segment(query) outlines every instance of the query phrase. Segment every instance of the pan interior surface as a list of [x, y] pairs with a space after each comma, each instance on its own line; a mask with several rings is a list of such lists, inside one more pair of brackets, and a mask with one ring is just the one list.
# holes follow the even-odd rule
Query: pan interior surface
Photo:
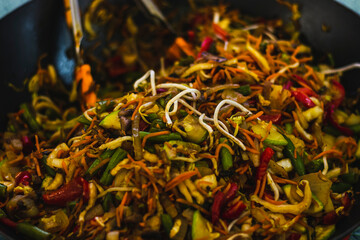
[[[67, 84], [71, 83], [75, 66], [74, 60], [67, 57], [66, 52], [72, 45], [72, 39], [65, 23], [63, 6], [61, 1], [33, 0], [0, 21], [0, 44], [1, 48], [0, 61], [0, 111], [0, 128], [4, 130], [6, 123], [6, 113], [17, 111], [20, 103], [30, 99], [26, 91], [18, 92], [9, 87], [10, 82], [18, 88], [22, 88], [24, 79], [29, 78], [37, 71], [37, 62], [40, 56], [47, 53], [46, 61], [55, 65], [61, 79]], [[306, 43], [318, 51], [324, 53], [331, 53], [335, 60], [335, 68], [355, 62], [360, 62], [360, 17], [354, 13], [333, 1], [323, 0], [304, 0], [299, 3], [300, 11], [302, 16], [300, 20], [302, 36]], [[240, 1], [230, 1], [233, 6], [240, 9], [242, 13], [267, 18], [278, 18], [289, 19], [290, 11], [284, 6], [280, 5], [274, 0], [242, 0]], [[357, 201], [350, 215], [337, 224], [337, 230], [332, 239], [341, 239], [358, 226], [360, 222], [360, 205]], [[360, 70], [353, 70], [343, 74], [342, 81], [348, 96], [354, 96], [360, 85]], [[16, 233], [9, 234], [8, 239], [16, 239]], [[331, 30], [325, 32], [321, 30], [324, 24]], [[180, 1], [173, 1], [174, 8], [177, 4], [186, 4]], [[83, 8], [87, 5], [89, 1], [81, 1]]]

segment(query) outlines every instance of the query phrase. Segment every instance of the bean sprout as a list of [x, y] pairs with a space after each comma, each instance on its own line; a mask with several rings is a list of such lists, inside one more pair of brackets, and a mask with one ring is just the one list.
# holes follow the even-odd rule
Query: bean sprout
[[134, 90], [136, 90], [140, 84], [144, 81], [150, 76], [150, 80], [152, 92], [153, 97], [154, 96], [156, 95], [155, 78], [155, 74], [154, 70], [149, 70], [149, 71], [145, 73], [142, 77], [135, 81], [135, 82], [133, 86]]

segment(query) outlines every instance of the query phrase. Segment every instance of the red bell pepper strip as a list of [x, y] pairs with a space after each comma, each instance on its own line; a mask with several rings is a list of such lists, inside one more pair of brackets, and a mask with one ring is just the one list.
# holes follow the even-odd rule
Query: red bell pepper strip
[[314, 103], [304, 92], [295, 90], [293, 91], [291, 91], [292, 96], [294, 96], [296, 101], [297, 101], [303, 104], [305, 107], [310, 108], [317, 106]]
[[260, 164], [258, 168], [257, 167], [257, 172], [256, 179], [259, 180], [260, 180], [265, 176], [266, 172], [269, 162], [274, 154], [274, 150], [269, 147], [267, 147], [263, 152], [260, 157]]
[[264, 121], [268, 122], [272, 121], [273, 124], [280, 124], [282, 119], [282, 117], [281, 113], [276, 113], [278, 114], [271, 114], [261, 115], [259, 118]]
[[197, 58], [200, 58], [202, 53], [208, 51], [210, 49], [212, 42], [213, 44], [213, 40], [212, 38], [207, 36], [208, 37], [205, 37], [201, 45], [201, 46], [200, 50], [197, 56]]
[[341, 104], [345, 97], [345, 90], [342, 84], [336, 81], [332, 81], [332, 86], [336, 92], [338, 94], [332, 100], [331, 104], [335, 106], [335, 110]]
[[86, 195], [86, 191], [84, 191], [84, 187], [85, 183], [87, 183], [83, 178], [79, 177], [77, 177], [68, 183], [64, 185], [60, 188], [54, 191], [42, 195], [44, 201], [46, 205], [64, 206], [67, 204], [66, 203], [74, 200], [82, 196], [84, 196], [84, 200], [89, 197], [87, 196]]
[[241, 201], [238, 201], [238, 202], [231, 206], [228, 210], [223, 213], [221, 217], [227, 220], [232, 220], [238, 218], [242, 212], [246, 209], [246, 205]]
[[292, 86], [293, 85], [291, 81], [289, 81], [285, 83], [283, 87], [283, 91], [284, 89], [289, 90], [290, 90], [290, 89]]
[[331, 104], [327, 109], [325, 113], [325, 118], [330, 124], [341, 132], [345, 135], [347, 136], [351, 136], [354, 134], [352, 130], [350, 128], [342, 126], [337, 122], [336, 118], [334, 113], [337, 107], [336, 108], [336, 104]]
[[310, 97], [312, 96], [313, 97], [318, 97], [318, 94], [311, 89], [307, 88], [303, 87], [305, 88], [298, 88], [295, 90], [303, 93]]
[[352, 136], [354, 134], [352, 130], [349, 128], [340, 125], [337, 121], [334, 113], [335, 111], [339, 106], [342, 102], [345, 97], [345, 90], [343, 86], [338, 82], [336, 81], [332, 81], [332, 86], [334, 89], [336, 94], [329, 105], [326, 108], [325, 115], [325, 119], [333, 126], [337, 129], [344, 134], [348, 136]]
[[217, 24], [215, 23], [213, 23], [212, 26], [214, 31], [216, 35], [224, 41], [227, 41], [229, 38], [229, 34]]
[[32, 179], [31, 174], [27, 171], [22, 171], [24, 172], [20, 172], [16, 175], [15, 180], [16, 185], [17, 187], [20, 183], [21, 184], [25, 186], [28, 186], [30, 183]]
[[211, 210], [212, 215], [211, 213], [212, 222], [213, 224], [217, 222], [219, 220], [220, 214], [220, 213], [222, 209], [225, 204], [225, 197], [226, 197], [224, 193], [220, 191], [219, 192], [218, 191], [214, 197], [214, 201]]

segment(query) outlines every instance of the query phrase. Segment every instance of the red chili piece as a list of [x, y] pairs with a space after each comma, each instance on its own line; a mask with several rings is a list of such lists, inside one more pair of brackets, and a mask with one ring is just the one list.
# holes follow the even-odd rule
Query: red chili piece
[[310, 108], [311, 108], [316, 106], [312, 100], [303, 92], [295, 90], [296, 91], [291, 91], [292, 96], [294, 96], [296, 101], [297, 101], [303, 104], [305, 107]]
[[224, 41], [227, 41], [229, 38], [229, 34], [217, 24], [215, 23], [212, 24], [213, 28], [213, 29], [216, 35]]
[[28, 154], [30, 154], [32, 151], [34, 146], [30, 138], [31, 137], [29, 137], [25, 135], [26, 136], [22, 136], [21, 139], [23, 146], [23, 153]]
[[263, 152], [261, 155], [260, 160], [260, 164], [257, 170], [257, 174], [256, 178], [257, 180], [261, 180], [264, 176], [266, 172], [268, 165], [268, 164], [270, 160], [274, 154], [274, 151], [269, 147], [267, 147]]
[[25, 186], [28, 186], [30, 183], [32, 179], [31, 174], [27, 171], [22, 171], [24, 172], [20, 172], [16, 175], [15, 180], [16, 185], [17, 187], [20, 183], [21, 184]]
[[299, 240], [301, 238], [301, 234], [299, 233], [291, 233], [287, 239], [288, 240]]
[[246, 209], [246, 205], [241, 201], [239, 201], [233, 205], [226, 211], [222, 214], [222, 218], [226, 219], [227, 220], [232, 220], [240, 216], [241, 213]]
[[194, 31], [193, 30], [189, 30], [187, 33], [188, 37], [188, 39], [190, 42], [194, 42], [196, 36]]
[[52, 191], [43, 195], [43, 199], [44, 201], [47, 205], [64, 206], [66, 205], [66, 203], [74, 200], [82, 196], [84, 191], [84, 184], [85, 180], [80, 177], [79, 177], [72, 180], [68, 183], [64, 185], [60, 188], [54, 191]]
[[268, 122], [272, 121], [273, 124], [280, 124], [282, 119], [282, 117], [281, 113], [276, 113], [278, 114], [271, 114], [261, 115], [259, 118], [264, 121]]
[[327, 225], [331, 225], [336, 223], [338, 219], [338, 216], [335, 211], [332, 211], [328, 213], [323, 217], [323, 224]]
[[285, 88], [286, 90], [290, 90], [290, 89], [292, 86], [293, 85], [291, 81], [288, 81], [288, 83], [287, 81], [283, 87], [283, 91]]
[[205, 37], [201, 45], [200, 51], [197, 56], [197, 58], [200, 58], [202, 53], [208, 51], [210, 49], [212, 42], [213, 44], [213, 40], [212, 38], [207, 36], [208, 37]]
[[214, 198], [214, 200], [211, 211], [212, 213], [211, 215], [212, 219], [212, 223], [216, 223], [219, 219], [220, 215], [220, 211], [221, 211], [225, 203], [225, 194], [223, 192], [219, 191], [220, 192], [217, 192]]
[[352, 198], [350, 193], [346, 192], [344, 197], [341, 199], [341, 203], [344, 208], [343, 210], [345, 211], [349, 210], [352, 205]]
[[238, 187], [236, 183], [231, 183], [229, 190], [226, 192], [225, 201], [227, 203], [234, 199], [236, 195], [237, 190], [238, 192]]
[[241, 201], [238, 202], [233, 205], [229, 208], [225, 209], [226, 205], [236, 197], [236, 193], [238, 190], [238, 185], [235, 183], [231, 183], [229, 190], [225, 193], [224, 193], [220, 191], [215, 195], [214, 200], [211, 211], [212, 213], [212, 223], [216, 223], [219, 219], [220, 216], [225, 219], [229, 220], [238, 217], [241, 213], [246, 207], [246, 205]]
[[89, 185], [88, 181], [84, 180], [86, 179], [80, 178], [80, 180], [82, 183], [83, 188], [83, 192], [82, 195], [85, 202], [88, 202], [89, 200], [90, 192]]

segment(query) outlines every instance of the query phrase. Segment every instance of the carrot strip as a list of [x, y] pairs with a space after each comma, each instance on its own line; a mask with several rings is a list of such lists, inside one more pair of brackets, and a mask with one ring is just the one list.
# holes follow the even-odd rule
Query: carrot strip
[[76, 147], [86, 144], [90, 143], [93, 139], [83, 139], [85, 140], [81, 140], [77, 142], [75, 142], [70, 146], [72, 147]]
[[261, 182], [261, 180], [257, 180], [256, 185], [255, 192], [254, 190], [254, 195], [257, 195], [259, 193]]
[[198, 205], [187, 201], [181, 198], [177, 198], [179, 199], [176, 199], [176, 201], [183, 204], [188, 205], [194, 208], [198, 209], [198, 210], [206, 215], [210, 216], [211, 214], [210, 212]]
[[186, 172], [179, 175], [174, 178], [169, 182], [165, 185], [165, 192], [169, 191], [170, 190], [185, 180], [188, 179], [197, 174], [197, 171], [188, 171], [190, 172]]
[[260, 140], [262, 138], [261, 135], [259, 135], [255, 133], [245, 129], [241, 128], [239, 128], [239, 130], [247, 134], [256, 138]]
[[144, 137], [142, 142], [142, 146], [144, 149], [147, 140], [149, 139], [147, 138], [163, 135], [170, 134], [170, 131], [162, 131], [158, 132], [154, 132], [149, 134], [145, 136]]
[[263, 111], [259, 111], [259, 112], [249, 117], [244, 121], [249, 122], [261, 116], [261, 114], [262, 116], [264, 112]]
[[266, 184], [267, 179], [264, 175], [262, 182], [261, 189], [260, 187], [259, 197], [262, 198], [263, 196]]
[[76, 123], [78, 124], [74, 124], [76, 125], [71, 129], [66, 138], [65, 142], [67, 142], [75, 131], [81, 126], [81, 123]]
[[116, 213], [116, 218], [117, 226], [120, 227], [120, 225], [123, 215], [125, 203], [127, 201], [128, 193], [129, 192], [126, 192], [123, 197], [121, 202], [119, 206], [116, 210], [117, 214]]
[[135, 99], [133, 100], [132, 100], [121, 106], [121, 108], [125, 108], [132, 104], [136, 103], [140, 100], [139, 99]]
[[193, 56], [195, 58], [196, 56], [192, 49], [191, 45], [186, 42], [183, 38], [179, 37], [177, 37], [175, 41], [175, 43], [185, 54], [189, 56]]
[[132, 121], [134, 121], [135, 117], [135, 116], [139, 110], [139, 109], [143, 102], [143, 98], [142, 97], [139, 101], [139, 102], [132, 115], [131, 120]]
[[328, 150], [323, 152], [317, 155], [313, 158], [313, 160], [317, 159], [325, 155], [334, 153], [335, 154], [342, 155], [342, 152], [335, 149], [330, 149]]
[[280, 201], [276, 201], [270, 198], [265, 195], [264, 199], [268, 202], [275, 205], [281, 205], [286, 203], [288, 201], [284, 200]]
[[228, 149], [231, 155], [234, 155], [235, 153], [233, 150], [228, 144], [224, 143], [220, 143], [217, 147], [215, 153], [216, 159], [219, 159], [219, 156], [221, 148], [224, 147]]
[[193, 77], [187, 78], [177, 78], [166, 76], [163, 78], [168, 81], [175, 82], [191, 82], [193, 79]]
[[241, 132], [246, 138], [249, 143], [253, 149], [257, 149], [256, 148], [254, 141], [252, 139], [245, 131], [241, 131]]
[[64, 170], [66, 175], [68, 175], [68, 168], [65, 161], [63, 159], [62, 163], [62, 167]]
[[37, 175], [41, 177], [42, 176], [39, 164], [38, 160], [35, 156], [33, 159], [36, 167]]
[[248, 151], [255, 154], [260, 154], [258, 150], [251, 148], [247, 146], [245, 146], [247, 151]]

